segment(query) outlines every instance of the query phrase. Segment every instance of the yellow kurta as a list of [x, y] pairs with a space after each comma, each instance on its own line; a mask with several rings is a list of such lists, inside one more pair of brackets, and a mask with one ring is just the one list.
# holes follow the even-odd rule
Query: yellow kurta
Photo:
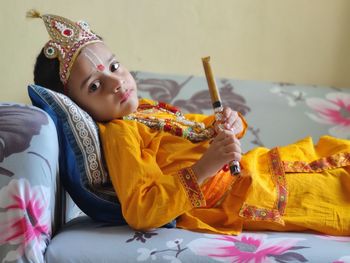
[[[208, 141], [195, 143], [167, 132], [152, 129], [136, 121], [114, 120], [108, 123], [99, 124], [101, 140], [111, 180], [122, 207], [123, 216], [131, 227], [142, 230], [161, 226], [177, 218], [177, 227], [198, 231], [231, 234], [238, 234], [244, 229], [276, 230], [280, 231], [309, 229], [336, 235], [350, 235], [350, 141], [323, 136], [315, 148], [309, 137], [297, 143], [271, 150], [264, 148], [257, 148], [244, 155], [241, 161], [242, 177], [233, 177], [222, 171], [201, 186], [192, 181], [187, 183], [181, 175], [182, 169], [193, 165], [210, 145]], [[202, 207], [195, 207], [191, 193], [196, 186], [207, 200], [200, 203]], [[213, 118], [197, 114], [187, 114], [187, 118], [211, 125]]]

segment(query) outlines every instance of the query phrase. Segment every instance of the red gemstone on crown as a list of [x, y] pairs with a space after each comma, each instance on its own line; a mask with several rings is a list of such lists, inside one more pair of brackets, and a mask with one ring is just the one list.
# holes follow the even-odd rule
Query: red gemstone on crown
[[66, 29], [63, 31], [63, 35], [68, 36], [68, 37], [72, 35], [72, 30], [70, 29]]

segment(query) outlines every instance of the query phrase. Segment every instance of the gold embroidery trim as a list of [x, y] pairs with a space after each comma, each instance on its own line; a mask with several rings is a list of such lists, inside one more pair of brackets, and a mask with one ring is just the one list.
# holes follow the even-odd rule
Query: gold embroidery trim
[[239, 214], [242, 217], [247, 218], [251, 220], [258, 221], [272, 221], [277, 223], [284, 224], [282, 217], [284, 213], [287, 202], [288, 191], [285, 177], [285, 173], [284, 166], [280, 158], [278, 148], [272, 148], [268, 153], [269, 159], [269, 163], [272, 179], [275, 183], [277, 195], [273, 208], [269, 209], [253, 206], [246, 203], [241, 207]]
[[261, 208], [244, 203], [239, 213], [241, 217], [249, 218], [250, 220], [257, 221], [271, 221], [276, 222], [282, 224], [284, 224], [283, 220], [279, 211], [275, 209], [269, 209]]
[[204, 197], [197, 182], [197, 178], [195, 174], [192, 169], [192, 168], [189, 167], [184, 169], [180, 170], [179, 174], [180, 180], [185, 189], [187, 195], [193, 207], [202, 207], [206, 206], [206, 202]]
[[334, 154], [330, 156], [322, 158], [319, 159], [309, 163], [300, 161], [282, 161], [285, 172], [291, 173], [296, 172], [302, 173], [311, 172], [321, 172], [326, 170], [338, 168], [348, 166], [350, 166], [350, 153], [348, 152], [342, 152], [344, 153], [340, 153]]

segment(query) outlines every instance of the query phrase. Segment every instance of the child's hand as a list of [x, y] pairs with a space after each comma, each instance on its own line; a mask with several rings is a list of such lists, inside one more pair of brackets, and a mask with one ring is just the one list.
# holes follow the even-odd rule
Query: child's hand
[[209, 177], [214, 175], [226, 164], [233, 160], [240, 161], [241, 157], [241, 149], [240, 142], [234, 135], [233, 131], [227, 130], [221, 130], [218, 134], [214, 139], [211, 144], [207, 150], [203, 155], [192, 167], [193, 170], [197, 176], [198, 182], [199, 184]]
[[243, 128], [243, 124], [241, 119], [236, 111], [234, 111], [229, 107], [225, 107], [223, 110], [222, 115], [222, 119], [220, 123], [216, 123], [214, 124], [216, 132], [217, 131], [221, 130], [220, 129], [219, 125], [221, 124], [223, 129], [234, 131], [232, 132], [236, 135], [242, 132]]

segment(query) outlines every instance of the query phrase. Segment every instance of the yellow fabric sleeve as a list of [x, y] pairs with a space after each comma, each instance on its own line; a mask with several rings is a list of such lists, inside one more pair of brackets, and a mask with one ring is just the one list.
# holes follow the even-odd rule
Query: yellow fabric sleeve
[[190, 164], [185, 162], [181, 166], [177, 166], [164, 172], [162, 171], [157, 162], [156, 155], [158, 148], [154, 138], [156, 132], [154, 132], [144, 125], [140, 125], [133, 121], [127, 121], [115, 120], [106, 124], [99, 124], [101, 140], [111, 180], [116, 191], [122, 207], [122, 213], [128, 224], [135, 229], [144, 230], [162, 226], [176, 218], [183, 213], [192, 209], [193, 205], [189, 199], [184, 186], [179, 175], [179, 171]]

